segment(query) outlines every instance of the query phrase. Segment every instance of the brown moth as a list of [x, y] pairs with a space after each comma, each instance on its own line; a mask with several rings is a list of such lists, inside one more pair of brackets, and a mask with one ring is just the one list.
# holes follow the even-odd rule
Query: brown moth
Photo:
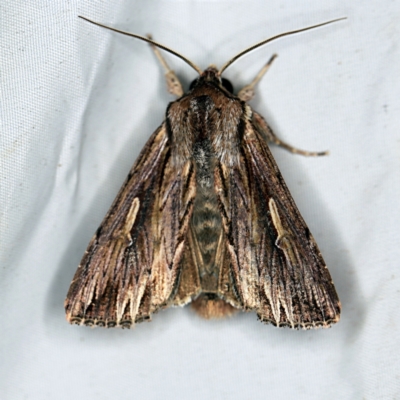
[[[120, 31], [88, 20], [93, 23], [149, 42], [166, 70], [168, 90], [179, 98], [168, 105], [164, 122], [152, 135], [136, 161], [118, 195], [90, 243], [71, 284], [65, 303], [67, 320], [71, 323], [107, 327], [121, 326], [125, 328], [150, 318], [157, 310], [170, 306], [181, 306], [190, 303], [196, 312], [206, 318], [228, 316], [237, 310], [255, 311], [261, 321], [280, 327], [305, 328], [328, 327], [339, 320], [341, 306], [329, 272], [313, 238], [290, 194], [266, 142], [275, 143], [295, 153], [312, 156], [325, 154], [298, 150], [278, 139], [261, 115], [254, 111], [246, 102], [254, 96], [254, 86], [265, 73], [275, 57], [271, 58], [251, 84], [234, 95], [230, 83], [221, 77], [221, 73], [233, 62], [246, 53], [274, 39], [334, 22], [330, 21], [299, 30], [285, 33], [263, 41], [237, 55], [218, 71], [213, 65], [203, 71], [179, 54], [147, 38]], [[193, 67], [200, 74], [185, 95], [175, 73], [170, 70], [157, 47], [176, 55]]]

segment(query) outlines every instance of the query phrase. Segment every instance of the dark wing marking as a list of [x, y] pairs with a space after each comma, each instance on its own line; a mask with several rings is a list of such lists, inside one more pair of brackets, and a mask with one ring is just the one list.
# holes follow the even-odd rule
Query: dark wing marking
[[297, 208], [288, 190], [266, 143], [258, 131], [262, 125], [257, 124], [257, 113], [247, 121], [240, 147], [240, 162], [230, 166], [220, 162], [215, 171], [215, 186], [219, 198], [232, 271], [235, 278], [236, 289], [245, 310], [255, 310], [262, 321], [272, 323], [277, 326], [288, 326], [294, 328], [326, 327], [338, 321], [340, 316], [340, 303], [327, 268], [316, 244]]
[[185, 247], [185, 238], [191, 216], [195, 191], [195, 173], [189, 160], [178, 168], [174, 164], [164, 123], [151, 137], [140, 155], [103, 222], [91, 241], [71, 284], [65, 303], [68, 322], [88, 325], [128, 327], [136, 322], [147, 319], [159, 308], [167, 305], [179, 279], [180, 263]]

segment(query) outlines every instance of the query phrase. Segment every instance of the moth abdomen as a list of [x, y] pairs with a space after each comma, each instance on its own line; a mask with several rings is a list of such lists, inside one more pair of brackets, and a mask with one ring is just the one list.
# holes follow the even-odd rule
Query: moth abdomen
[[210, 141], [205, 139], [195, 143], [194, 147], [193, 156], [196, 172], [196, 194], [191, 221], [192, 230], [198, 251], [198, 264], [199, 274], [203, 291], [211, 290], [216, 292], [218, 285], [219, 267], [215, 262], [218, 243], [222, 228], [222, 222], [220, 213], [218, 208], [217, 197], [214, 188], [214, 180], [213, 171], [215, 162], [215, 158]]
[[213, 293], [202, 293], [199, 297], [194, 300], [191, 305], [193, 310], [202, 317], [206, 319], [221, 318], [228, 317], [236, 313], [238, 309], [234, 307]]

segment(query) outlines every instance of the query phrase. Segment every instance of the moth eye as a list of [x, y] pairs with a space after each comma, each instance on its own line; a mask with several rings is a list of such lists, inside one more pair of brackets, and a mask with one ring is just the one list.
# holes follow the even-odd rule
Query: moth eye
[[224, 78], [220, 79], [222, 80], [222, 86], [229, 92], [233, 94], [234, 88], [233, 90], [233, 86], [230, 81]]
[[197, 82], [198, 79], [196, 79], [192, 81], [189, 87], [189, 90], [192, 90], [195, 86]]

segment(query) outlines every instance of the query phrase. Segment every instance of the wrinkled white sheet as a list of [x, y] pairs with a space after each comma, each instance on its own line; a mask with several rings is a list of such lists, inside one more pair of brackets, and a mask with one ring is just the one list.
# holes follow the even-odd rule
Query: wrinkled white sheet
[[[2, 399], [201, 399], [266, 399], [391, 399], [400, 398], [399, 355], [399, 255], [400, 86], [399, 27], [400, 9], [396, 1], [257, 1], [57, 1], [47, 2], [2, 1], [1, 7], [1, 50], [0, 245], [1, 341], [0, 390]], [[343, 305], [342, 321], [332, 329], [312, 332], [281, 330], [258, 323], [254, 314], [241, 314], [224, 321], [203, 321], [186, 309], [170, 309], [155, 315], [151, 323], [138, 325], [134, 331], [92, 329], [69, 326], [64, 319], [63, 300], [82, 254], [143, 145], [162, 120], [165, 108], [172, 99], [166, 92], [162, 69], [146, 44], [94, 26], [76, 18], [80, 14], [115, 27], [140, 34], [152, 33], [154, 38], [182, 53], [203, 68], [212, 63], [220, 65], [240, 50], [274, 34], [346, 15], [349, 20], [278, 41], [241, 59], [224, 74], [239, 88], [249, 82], [274, 51], [280, 55], [259, 86], [252, 105], [267, 118], [279, 136], [296, 146], [312, 150], [330, 150], [330, 156], [314, 160], [292, 155], [279, 148], [272, 148], [286, 181], [328, 264]], [[196, 76], [195, 71], [171, 55], [165, 56], [186, 85]]]

